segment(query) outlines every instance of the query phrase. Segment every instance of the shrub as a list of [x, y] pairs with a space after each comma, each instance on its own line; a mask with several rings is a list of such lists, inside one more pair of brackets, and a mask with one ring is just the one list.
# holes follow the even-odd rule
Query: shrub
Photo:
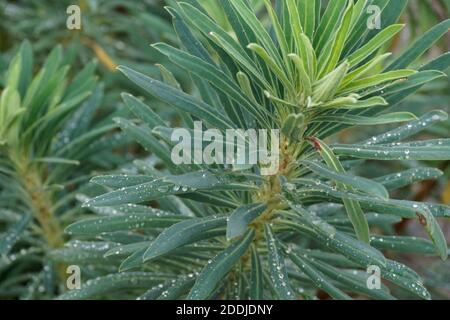
[[94, 117], [102, 99], [103, 89], [95, 77], [95, 63], [90, 63], [73, 78], [69, 74], [69, 68], [65, 63], [62, 50], [59, 46], [53, 50], [39, 71], [34, 76], [33, 53], [30, 44], [25, 42], [11, 62], [5, 76], [0, 105], [0, 226], [3, 232], [0, 236], [0, 296], [8, 298], [48, 298], [59, 292], [61, 286], [65, 286], [66, 270], [63, 264], [57, 264], [49, 259], [49, 251], [64, 246], [65, 240], [63, 229], [68, 223], [73, 222], [73, 216], [78, 210], [73, 206], [77, 185], [89, 179], [91, 170], [106, 170], [119, 164], [110, 155], [111, 149], [128, 140], [120, 133], [107, 139], [103, 136], [115, 127], [106, 114], [101, 121]]
[[[182, 49], [158, 42], [154, 47], [176, 64], [188, 71], [197, 90], [192, 94], [184, 93], [171, 73], [164, 68], [164, 81], [150, 78], [127, 67], [118, 68], [122, 73], [152, 96], [180, 112], [183, 127], [192, 131], [194, 120], [200, 120], [208, 127], [222, 131], [239, 128], [277, 129], [281, 130], [280, 165], [277, 175], [261, 175], [262, 164], [249, 167], [199, 164], [176, 166], [171, 160], [172, 128], [138, 98], [124, 93], [123, 100], [137, 119], [116, 118], [116, 122], [127, 135], [152, 152], [152, 157], [123, 169], [123, 173], [96, 177], [91, 181], [111, 191], [88, 200], [85, 206], [101, 216], [76, 222], [65, 231], [82, 239], [55, 251], [55, 257], [73, 257], [86, 270], [94, 270], [105, 275], [89, 280], [81, 289], [65, 293], [61, 299], [79, 299], [97, 296], [149, 299], [204, 299], [213, 298], [236, 299], [312, 299], [326, 294], [334, 299], [349, 299], [357, 295], [377, 299], [412, 297], [427, 299], [431, 297], [417, 273], [406, 265], [385, 256], [382, 251], [410, 252], [447, 258], [447, 244], [436, 218], [449, 218], [450, 208], [442, 205], [389, 198], [389, 192], [414, 182], [438, 177], [443, 173], [426, 165], [370, 179], [355, 175], [355, 170], [370, 161], [415, 161], [448, 160], [450, 155], [449, 139], [419, 141], [412, 139], [417, 133], [448, 118], [444, 111], [433, 111], [420, 118], [409, 112], [392, 112], [388, 110], [428, 82], [441, 77], [450, 64], [448, 52], [419, 67], [414, 63], [449, 29], [450, 21], [444, 21], [418, 39], [397, 58], [392, 58], [383, 48], [404, 26], [396, 23], [408, 1], [296, 0], [277, 1], [275, 7], [267, 0], [265, 20], [244, 0], [224, 0], [219, 3], [233, 33], [225, 31], [223, 21], [218, 24], [197, 1], [173, 2], [169, 9]], [[334, 135], [351, 126], [368, 126], [398, 123], [395, 129], [356, 143], [340, 144], [335, 142]], [[395, 236], [391, 227], [403, 219], [419, 219], [431, 239]], [[382, 7], [382, 29], [367, 30], [366, 7], [372, 3]], [[367, 271], [376, 269], [389, 284], [376, 291], [367, 286]], [[119, 263], [119, 272], [111, 271]]]

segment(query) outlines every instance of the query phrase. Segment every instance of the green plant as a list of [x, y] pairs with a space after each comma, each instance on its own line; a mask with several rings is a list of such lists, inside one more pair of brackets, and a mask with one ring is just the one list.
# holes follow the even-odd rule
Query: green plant
[[[136, 67], [155, 74], [156, 68], [148, 64], [159, 60], [153, 59], [159, 54], [147, 45], [149, 41], [174, 41], [175, 39], [169, 23], [160, 1], [132, 2], [128, 1], [92, 1], [88, 0], [72, 1], [64, 0], [56, 2], [47, 0], [43, 1], [29, 0], [14, 1], [6, 0], [1, 0], [0, 5], [3, 9], [0, 25], [2, 44], [2, 52], [26, 39], [34, 43], [35, 53], [39, 58], [46, 55], [57, 43], [69, 48], [68, 55], [75, 56], [83, 63], [88, 63], [95, 55], [105, 70], [114, 72], [117, 64], [122, 63], [132, 64]], [[79, 5], [81, 17], [81, 29], [68, 29], [67, 22], [69, 15], [66, 11], [70, 5]], [[151, 28], [144, 27], [150, 24]]]
[[34, 76], [33, 53], [29, 42], [24, 42], [7, 69], [3, 78], [0, 102], [0, 231], [0, 296], [7, 298], [49, 298], [61, 291], [65, 286], [66, 270], [63, 264], [53, 263], [49, 258], [49, 251], [64, 246], [65, 240], [63, 230], [77, 212], [74, 199], [78, 185], [89, 179], [92, 170], [104, 171], [121, 163], [111, 150], [129, 140], [121, 134], [116, 133], [106, 137], [106, 133], [111, 132], [115, 126], [111, 121], [110, 114], [103, 114], [100, 120], [96, 114], [102, 100], [103, 86], [97, 83], [95, 74], [96, 63], [90, 63], [74, 77], [69, 74], [69, 66], [64, 63], [62, 47], [56, 47], [50, 54], [40, 70]]
[[[57, 2], [49, 0], [24, 0], [18, 1], [0, 0], [1, 13], [0, 26], [0, 51], [4, 52], [5, 58], [14, 53], [22, 41], [26, 40], [33, 43], [36, 62], [41, 63], [54, 46], [60, 45], [65, 49], [66, 57], [66, 62], [74, 68], [82, 68], [95, 58], [99, 63], [97, 71], [105, 86], [107, 94], [111, 95], [116, 89], [125, 90], [137, 94], [146, 94], [141, 91], [134, 91], [135, 87], [131, 86], [116, 70], [117, 65], [122, 64], [130, 66], [154, 77], [159, 77], [159, 68], [153, 64], [166, 61], [158, 51], [148, 45], [153, 42], [162, 41], [175, 44], [176, 38], [170, 24], [170, 17], [162, 7], [163, 2], [158, 0], [140, 1], [78, 0], [80, 1], [62, 0]], [[72, 5], [78, 5], [80, 9], [81, 29], [70, 29], [67, 25], [70, 15], [66, 10]], [[166, 63], [166, 67], [174, 73], [186, 89], [189, 85], [180, 69]]]
[[[381, 48], [404, 28], [396, 23], [408, 1], [289, 0], [264, 3], [271, 23], [263, 25], [245, 0], [222, 0], [220, 5], [232, 29], [232, 34], [223, 30], [197, 1], [175, 2], [169, 7], [182, 49], [159, 43], [153, 46], [190, 73], [198, 94], [183, 93], [168, 71], [164, 83], [125, 67], [119, 68], [126, 76], [153, 96], [181, 112], [184, 126], [191, 130], [193, 121], [200, 118], [208, 127], [221, 130], [241, 128], [281, 129], [280, 166], [278, 174], [267, 177], [260, 174], [261, 165], [247, 168], [210, 165], [174, 166], [170, 157], [172, 129], [139, 99], [127, 94], [122, 97], [137, 119], [115, 119], [123, 131], [153, 153], [151, 160], [137, 162], [134, 169], [127, 167], [120, 174], [95, 177], [92, 182], [108, 188], [110, 192], [91, 199], [84, 206], [100, 216], [77, 222], [66, 229], [66, 233], [81, 237], [84, 256], [70, 243], [54, 255], [79, 261], [84, 270], [96, 269], [107, 261], [109, 266], [120, 265], [119, 271], [89, 281], [80, 289], [62, 295], [63, 300], [99, 297], [158, 299], [205, 299], [209, 298], [250, 299], [273, 298], [286, 299], [322, 297], [321, 291], [335, 299], [348, 299], [359, 296], [382, 299], [431, 297], [417, 273], [407, 266], [386, 257], [382, 251], [436, 255], [445, 260], [448, 254], [447, 243], [436, 219], [450, 216], [450, 207], [441, 205], [389, 198], [390, 191], [420, 180], [438, 178], [443, 172], [425, 166], [368, 179], [351, 173], [370, 161], [410, 161], [449, 160], [449, 139], [419, 141], [410, 139], [423, 130], [448, 118], [444, 111], [432, 111], [419, 119], [409, 112], [388, 112], [389, 107], [395, 105], [427, 83], [443, 76], [450, 63], [450, 54], [446, 53], [419, 67], [414, 62], [449, 30], [450, 21], [444, 21], [422, 36], [398, 58], [393, 58]], [[335, 134], [348, 127], [407, 122], [390, 131], [350, 145], [333, 143]], [[403, 219], [419, 219], [432, 240], [394, 236], [392, 226]], [[373, 3], [382, 9], [382, 30], [367, 30], [366, 8]], [[371, 266], [377, 266], [387, 283], [378, 290], [368, 289], [366, 269]]]

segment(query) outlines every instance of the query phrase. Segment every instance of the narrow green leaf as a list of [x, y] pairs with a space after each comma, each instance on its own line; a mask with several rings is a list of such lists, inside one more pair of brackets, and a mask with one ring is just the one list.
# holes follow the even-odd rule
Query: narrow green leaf
[[433, 168], [414, 168], [402, 172], [396, 173], [391, 174], [377, 178], [374, 180], [384, 185], [389, 190], [401, 188], [409, 185], [415, 182], [419, 181], [436, 179], [442, 176], [443, 172], [437, 169]]
[[389, 194], [383, 185], [376, 182], [372, 180], [361, 177], [356, 176], [346, 173], [340, 173], [330, 169], [317, 162], [304, 160], [299, 163], [304, 165], [311, 170], [320, 176], [324, 177], [331, 180], [345, 184], [365, 193], [378, 197], [384, 198], [388, 198]]
[[145, 289], [156, 284], [165, 278], [151, 273], [139, 272], [129, 272], [131, 273], [112, 274], [107, 276], [96, 278], [87, 282], [78, 290], [69, 291], [61, 295], [56, 299], [60, 300], [79, 300], [91, 298], [108, 292], [133, 289]]
[[[321, 75], [326, 74], [330, 72], [335, 68], [339, 61], [347, 38], [351, 27], [351, 23], [352, 19], [354, 5], [353, 4], [353, 0], [350, 0], [343, 14], [342, 20], [336, 34], [332, 48], [329, 54], [329, 58], [322, 65], [322, 71], [318, 73]], [[350, 61], [349, 63], [351, 68]]]
[[[355, 230], [357, 237], [362, 241], [369, 243], [369, 227], [367, 221], [361, 208], [358, 202], [346, 199], [344, 202], [345, 207], [350, 220], [351, 220]], [[323, 142], [318, 139], [314, 138], [312, 141], [315, 146], [329, 167], [336, 171], [340, 173], [345, 173], [345, 170], [342, 166], [338, 159], [334, 154], [332, 150]], [[338, 183], [337, 186], [344, 190], [352, 190], [352, 187], [342, 183]]]
[[186, 294], [195, 282], [195, 278], [191, 277], [187, 277], [183, 278], [179, 278], [174, 282], [171, 281], [171, 284], [166, 288], [165, 289], [158, 298], [158, 300], [175, 300], [179, 298], [183, 295]]
[[246, 47], [256, 53], [267, 65], [271, 70], [281, 81], [286, 88], [287, 90], [291, 90], [292, 93], [294, 90], [292, 86], [292, 81], [290, 81], [286, 75], [285, 71], [280, 67], [266, 51], [264, 48], [259, 45], [255, 43], [251, 43]]
[[183, 221], [173, 225], [161, 233], [150, 245], [143, 256], [144, 262], [168, 253], [186, 244], [199, 239], [203, 233], [212, 229], [218, 228], [226, 225], [226, 217], [211, 216], [211, 217], [190, 219], [190, 220]]
[[54, 157], [45, 157], [41, 158], [37, 158], [32, 161], [36, 162], [40, 162], [52, 164], [56, 164], [73, 165], [77, 166], [80, 165], [80, 161]]
[[213, 111], [214, 109], [203, 102], [196, 99], [191, 96], [180, 91], [162, 82], [150, 78], [140, 73], [126, 67], [121, 66], [117, 69], [125, 74], [129, 79], [155, 97], [169, 104], [174, 107], [191, 114], [221, 129], [229, 129], [234, 127], [232, 123], [221, 114]]
[[305, 273], [308, 278], [314, 283], [314, 285], [328, 293], [332, 298], [340, 300], [351, 300], [351, 297], [346, 294], [339, 289], [323, 274], [314, 267], [306, 258], [296, 254], [291, 251], [289, 254], [289, 258], [294, 262], [301, 271]]
[[271, 38], [269, 34], [266, 30], [263, 25], [252, 10], [245, 4], [243, 0], [230, 0], [231, 3], [242, 18], [245, 23], [247, 23], [250, 28], [255, 34], [256, 37], [261, 43], [268, 52], [271, 57], [280, 65], [282, 61], [279, 52]]
[[328, 74], [319, 81], [314, 85], [313, 93], [313, 97], [314, 101], [326, 102], [332, 98], [333, 98], [337, 91], [348, 70], [349, 66], [348, 62], [346, 60], [338, 67], [332, 72]]
[[415, 237], [395, 236], [371, 236], [371, 245], [381, 250], [397, 251], [403, 253], [416, 253], [428, 255], [433, 255], [436, 253], [436, 249], [431, 241], [424, 239]]
[[301, 0], [298, 2], [298, 6], [300, 17], [301, 22], [302, 20], [302, 24], [304, 32], [308, 37], [309, 39], [313, 39], [314, 35], [316, 19], [316, 0]]
[[125, 187], [147, 183], [156, 179], [152, 176], [138, 175], [106, 175], [104, 176], [97, 176], [91, 179], [90, 182], [111, 188], [115, 189], [119, 189]]
[[308, 74], [305, 69], [304, 64], [302, 60], [298, 55], [294, 54], [289, 54], [288, 57], [293, 61], [299, 76], [299, 83], [300, 83], [306, 97], [307, 96], [308, 97], [312, 95], [312, 84], [310, 76]]
[[30, 223], [33, 217], [29, 214], [24, 215], [19, 221], [14, 224], [8, 229], [0, 237], [0, 256], [7, 255], [19, 239], [26, 229], [29, 223]]
[[268, 262], [269, 266], [270, 278], [277, 295], [279, 299], [284, 300], [291, 300], [295, 299], [295, 294], [290, 284], [284, 260], [283, 254], [279, 245], [278, 240], [274, 236], [271, 229], [268, 225], [265, 225], [265, 235], [267, 243], [268, 251]]
[[254, 230], [252, 230], [240, 239], [236, 241], [227, 248], [212, 259], [201, 272], [196, 281], [187, 298], [191, 300], [203, 300], [209, 298], [219, 283], [235, 265], [243, 255], [247, 252], [254, 237]]
[[147, 150], [152, 152], [158, 157], [167, 165], [172, 168], [176, 167], [172, 160], [170, 151], [167, 146], [158, 141], [153, 134], [151, 129], [145, 125], [137, 126], [132, 122], [126, 119], [122, 118], [113, 118], [114, 122], [131, 138], [135, 140], [140, 144]]
[[[322, 191], [327, 198], [332, 197], [357, 201], [359, 203], [363, 204], [370, 209], [379, 212], [384, 212], [392, 214], [395, 214], [409, 218], [415, 218], [417, 217], [424, 227], [435, 246], [437, 252], [444, 261], [448, 255], [447, 243], [444, 235], [435, 217], [434, 217], [432, 209], [427, 204], [403, 200], [384, 199], [352, 193], [348, 191], [342, 192], [334, 190], [330, 186], [312, 181], [308, 182], [306, 179], [302, 179], [302, 184], [307, 185], [309, 184], [308, 191], [311, 192], [311, 187]], [[302, 190], [297, 189], [297, 192], [302, 192]], [[439, 210], [437, 207], [433, 210]]]
[[267, 209], [267, 205], [263, 203], [261, 204], [251, 204], [242, 206], [233, 211], [230, 216], [227, 220], [227, 236], [226, 234], [228, 240], [241, 236], [246, 232], [250, 223], [259, 216]]
[[261, 265], [260, 257], [259, 257], [257, 249], [253, 246], [251, 247], [252, 253], [251, 263], [250, 296], [250, 300], [263, 300], [263, 273]]
[[143, 229], [150, 229], [165, 228], [187, 219], [188, 217], [172, 215], [166, 212], [157, 209], [153, 209], [153, 214], [135, 214], [120, 216], [111, 216], [96, 218], [86, 219], [72, 224], [66, 228], [65, 233], [72, 235], [97, 235], [101, 233], [130, 230]]
[[395, 36], [399, 32], [404, 28], [404, 24], [394, 24], [382, 30], [373, 38], [363, 46], [349, 56], [347, 58], [351, 67], [353, 67], [357, 65], [363, 61], [383, 45]]
[[448, 20], [443, 21], [431, 29], [420, 38], [418, 39], [402, 54], [386, 68], [386, 71], [399, 69], [407, 67], [417, 59], [433, 45], [437, 41], [444, 35], [449, 31], [450, 25], [450, 19], [446, 19]]
[[164, 121], [160, 118], [158, 114], [153, 111], [150, 107], [145, 104], [140, 100], [132, 95], [131, 94], [123, 93], [122, 98], [129, 109], [138, 117], [147, 124], [148, 124], [151, 129], [157, 126], [165, 126]]
[[416, 120], [387, 132], [373, 137], [361, 143], [362, 144], [388, 144], [394, 142], [403, 140], [423, 131], [429, 128], [437, 123], [445, 121], [448, 119], [448, 115], [443, 111], [439, 110], [435, 110], [425, 114], [420, 119]]
[[447, 77], [447, 75], [441, 71], [431, 70], [421, 71], [416, 73], [412, 75], [405, 81], [401, 81], [394, 84], [382, 90], [383, 92], [383, 96], [387, 97], [391, 95], [395, 96], [397, 94], [401, 94], [408, 91], [422, 86], [430, 82], [443, 77]]
[[395, 298], [390, 294], [388, 289], [384, 287], [380, 289], [373, 290], [368, 288], [367, 283], [367, 274], [361, 275], [348, 270], [344, 270], [336, 268], [328, 264], [315, 260], [310, 260], [312, 265], [316, 268], [326, 276], [335, 281], [342, 286], [352, 291], [355, 291], [367, 296], [375, 299], [388, 300], [395, 300]]
[[265, 121], [261, 114], [261, 108], [258, 108], [253, 104], [244, 96], [240, 92], [239, 88], [230, 77], [215, 66], [201, 59], [163, 43], [158, 43], [153, 46], [167, 56], [172, 61], [180, 66], [213, 84], [217, 89], [228, 95], [243, 107], [244, 107], [261, 121]]
[[361, 159], [394, 160], [450, 160], [450, 146], [440, 146], [438, 142], [434, 145], [426, 146], [405, 146], [401, 144], [395, 145], [333, 145], [332, 148], [334, 152], [340, 155]]
[[360, 79], [350, 82], [346, 87], [340, 88], [340, 94], [344, 94], [343, 95], [360, 91], [367, 88], [371, 88], [375, 87], [384, 83], [406, 78], [416, 73], [418, 71], [405, 69], [406, 70], [397, 70], [379, 74], [365, 78]]
[[311, 122], [333, 122], [346, 124], [350, 125], [367, 126], [386, 124], [404, 122], [412, 121], [418, 118], [414, 114], [407, 112], [395, 112], [393, 113], [383, 114], [379, 116], [375, 117], [367, 117], [348, 114], [340, 115], [331, 115], [319, 116], [313, 119]]
[[240, 183], [230, 176], [216, 175], [207, 171], [198, 171], [176, 176], [167, 176], [159, 178], [147, 183], [125, 187], [96, 197], [88, 201], [85, 205], [86, 207], [97, 206], [112, 206], [132, 203], [137, 204], [166, 197], [170, 195], [181, 195], [191, 193], [202, 190], [209, 191], [215, 191], [234, 190], [238, 191], [249, 190], [254, 190], [258, 187], [253, 184]]
[[[366, 267], [370, 265], [377, 265], [381, 267], [386, 265], [386, 258], [377, 250], [365, 243], [357, 240], [341, 232], [334, 231], [330, 233], [330, 228], [334, 229], [334, 228], [322, 220], [318, 223], [308, 222], [310, 228], [314, 230], [312, 234], [313, 238], [332, 250], [341, 254], [351, 261], [356, 263], [361, 266]], [[303, 217], [310, 215], [304, 208], [289, 201], [290, 207], [298, 214]], [[300, 231], [305, 231], [305, 228], [299, 228], [298, 224], [294, 223], [292, 224], [287, 224]]]
[[315, 36], [314, 41], [314, 45], [316, 52], [320, 53], [330, 39], [333, 35], [336, 29], [336, 26], [340, 23], [341, 19], [340, 18], [342, 13], [346, 6], [347, 0], [336, 0], [329, 2], [323, 15]]

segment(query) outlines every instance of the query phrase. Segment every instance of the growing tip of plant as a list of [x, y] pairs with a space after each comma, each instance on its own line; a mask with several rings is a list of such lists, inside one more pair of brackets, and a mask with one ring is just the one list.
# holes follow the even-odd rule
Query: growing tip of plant
[[172, 18], [172, 19], [176, 19], [176, 15], [174, 13], [174, 8], [173, 8], [169, 6], [163, 6], [164, 9], [169, 13]]
[[132, 95], [126, 92], [122, 92], [121, 95], [121, 96], [123, 99], [128, 98], [134, 97]]

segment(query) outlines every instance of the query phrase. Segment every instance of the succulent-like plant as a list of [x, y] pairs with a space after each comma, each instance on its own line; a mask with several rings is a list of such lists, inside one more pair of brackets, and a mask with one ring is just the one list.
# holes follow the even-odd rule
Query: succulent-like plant
[[77, 185], [89, 179], [92, 169], [105, 170], [122, 163], [110, 155], [113, 148], [128, 140], [121, 133], [105, 137], [115, 126], [106, 113], [101, 120], [95, 116], [102, 100], [103, 91], [94, 74], [96, 65], [92, 62], [72, 78], [69, 72], [69, 66], [65, 64], [62, 48], [56, 46], [40, 70], [35, 74], [31, 44], [25, 42], [9, 65], [2, 82], [0, 109], [0, 229], [0, 296], [6, 298], [48, 298], [59, 292], [61, 286], [65, 287], [66, 271], [63, 264], [53, 263], [49, 257], [49, 252], [64, 245], [64, 227], [73, 220], [73, 216], [77, 211], [74, 198]]
[[[443, 172], [423, 165], [371, 179], [353, 174], [369, 161], [421, 161], [450, 159], [449, 139], [419, 141], [412, 139], [419, 132], [448, 118], [444, 111], [433, 111], [420, 118], [409, 112], [389, 112], [389, 109], [430, 81], [445, 76], [442, 71], [450, 66], [450, 53], [445, 54], [421, 66], [414, 64], [450, 28], [450, 21], [444, 21], [419, 38], [396, 59], [382, 49], [404, 26], [396, 23], [408, 2], [403, 0], [336, 0], [332, 1], [308, 0], [264, 1], [268, 23], [263, 23], [246, 0], [218, 0], [233, 32], [225, 32], [197, 1], [173, 2], [169, 8], [181, 45], [181, 50], [159, 42], [153, 47], [190, 73], [197, 90], [195, 95], [183, 92], [168, 71], [163, 83], [123, 66], [118, 70], [153, 96], [180, 112], [186, 129], [194, 130], [193, 120], [201, 120], [208, 127], [224, 132], [228, 129], [279, 129], [281, 133], [279, 171], [270, 177], [261, 175], [262, 164], [249, 167], [197, 164], [176, 166], [171, 160], [171, 128], [140, 100], [125, 93], [123, 99], [137, 119], [115, 119], [123, 130], [152, 153], [152, 159], [138, 162], [134, 169], [128, 167], [121, 174], [95, 177], [92, 182], [108, 188], [110, 192], [88, 200], [86, 207], [101, 216], [77, 222], [67, 228], [66, 232], [83, 238], [75, 244], [84, 249], [83, 261], [73, 243], [58, 251], [60, 255], [78, 260], [84, 271], [106, 263], [101, 256], [106, 255], [109, 267], [120, 264], [119, 271], [86, 282], [81, 289], [66, 293], [60, 298], [77, 299], [99, 296], [150, 299], [264, 299], [311, 299], [327, 296], [340, 300], [362, 296], [376, 299], [419, 298], [427, 299], [431, 297], [415, 270], [385, 256], [382, 251], [436, 255], [445, 260], [448, 254], [447, 243], [436, 219], [450, 217], [450, 208], [444, 205], [391, 199], [388, 192], [417, 181], [439, 177]], [[387, 124], [400, 123], [395, 129], [351, 144], [334, 144], [334, 135], [349, 127]], [[431, 239], [394, 236], [392, 226], [403, 219], [419, 219]], [[377, 5], [381, 10], [382, 29], [368, 29], [368, 5]], [[374, 289], [369, 285], [367, 270], [378, 270], [386, 283]]]
[[[179, 68], [169, 63], [165, 57], [148, 44], [155, 42], [162, 41], [174, 44], [177, 40], [170, 22], [170, 16], [163, 8], [164, 1], [159, 0], [137, 1], [81, 0], [77, 1], [65, 0], [56, 1], [46, 0], [42, 1], [30, 0], [17, 1], [5, 0], [0, 0], [0, 51], [5, 52], [0, 59], [0, 68], [2, 64], [2, 57], [6, 62], [10, 54], [14, 53], [22, 41], [26, 40], [33, 43], [35, 60], [40, 64], [55, 45], [60, 45], [65, 49], [66, 63], [75, 68], [82, 68], [95, 58], [98, 62], [97, 72], [105, 86], [105, 91], [110, 98], [116, 96], [112, 102], [117, 103], [120, 92], [125, 91], [136, 94], [146, 94], [134, 86], [117, 71], [117, 65], [123, 64], [155, 77], [160, 77], [160, 66], [154, 63], [164, 63], [165, 67], [173, 72], [185, 90], [191, 87], [185, 73]], [[75, 20], [74, 15], [80, 18], [80, 30], [70, 25]], [[169, 110], [160, 110], [156, 104], [155, 109], [164, 116]], [[172, 113], [168, 114], [167, 118], [173, 117]]]
[[[0, 0], [2, 19], [0, 23], [0, 34], [3, 51], [27, 39], [35, 45], [35, 54], [39, 57], [46, 54], [57, 44], [61, 44], [71, 49], [68, 54], [79, 57], [82, 63], [88, 63], [94, 54], [107, 71], [115, 71], [116, 64], [123, 63], [131, 63], [136, 67], [143, 68], [149, 72], [157, 69], [148, 62], [156, 63], [155, 56], [157, 52], [147, 46], [146, 41], [169, 41], [176, 40], [169, 24], [167, 17], [158, 0], [146, 1], [94, 1], [86, 0], [74, 1], [62, 0], [57, 2], [47, 1], [24, 0], [19, 2], [7, 0]], [[67, 23], [72, 21], [70, 17], [74, 11], [68, 9], [73, 5], [77, 5], [80, 10], [80, 29], [74, 29]], [[143, 28], [150, 24], [152, 28]]]

